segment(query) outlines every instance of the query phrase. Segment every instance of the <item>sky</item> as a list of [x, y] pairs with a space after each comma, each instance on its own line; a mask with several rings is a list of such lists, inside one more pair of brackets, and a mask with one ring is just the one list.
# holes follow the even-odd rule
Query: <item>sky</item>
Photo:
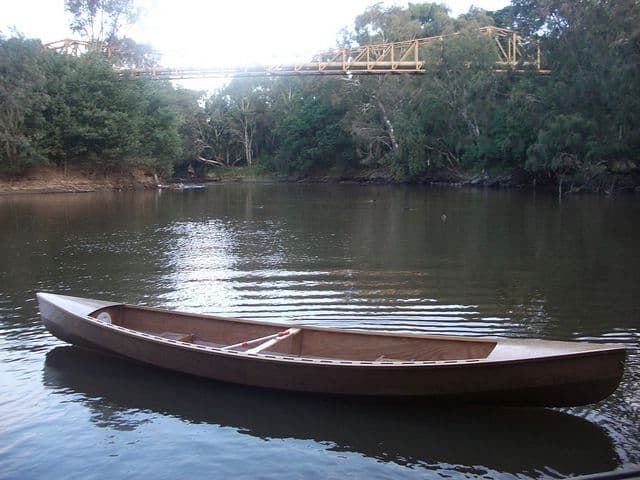
[[[323, 0], [319, 1], [295, 0], [135, 0], [142, 13], [138, 22], [123, 32], [138, 42], [150, 44], [162, 54], [161, 65], [169, 67], [196, 67], [260, 63], [269, 64], [309, 59], [313, 53], [335, 46], [340, 28], [352, 26], [355, 17], [377, 0]], [[69, 18], [64, 9], [64, 0], [0, 0], [0, 30], [5, 36], [10, 35], [13, 28], [27, 37], [39, 38], [44, 42], [76, 37], [68, 29]], [[499, 9], [509, 4], [509, 0], [439, 0], [449, 7], [453, 16], [467, 12], [472, 5], [489, 10]], [[384, 1], [384, 5], [407, 5], [400, 1]], [[192, 89], [203, 87], [184, 84]]]

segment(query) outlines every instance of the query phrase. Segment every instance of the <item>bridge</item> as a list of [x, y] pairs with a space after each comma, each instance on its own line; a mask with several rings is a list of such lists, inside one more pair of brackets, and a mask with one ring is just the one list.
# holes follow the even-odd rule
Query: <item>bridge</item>
[[[122, 73], [139, 78], [143, 77], [168, 80], [238, 77], [257, 77], [303, 75], [341, 75], [422, 74], [426, 72], [429, 54], [429, 46], [460, 34], [460, 33], [420, 38], [405, 41], [374, 44], [348, 48], [330, 50], [316, 54], [309, 62], [269, 65], [255, 65], [205, 68], [168, 68], [159, 66], [147, 68], [121, 69]], [[542, 68], [540, 49], [537, 43], [520, 37], [516, 32], [508, 29], [491, 26], [479, 28], [481, 33], [489, 37], [496, 47], [496, 72], [520, 71], [527, 66], [540, 73], [549, 73]], [[77, 55], [84, 53], [95, 47], [91, 42], [67, 39], [46, 44], [47, 48], [66, 54]], [[109, 46], [103, 46], [103, 50], [108, 57], [121, 52]]]

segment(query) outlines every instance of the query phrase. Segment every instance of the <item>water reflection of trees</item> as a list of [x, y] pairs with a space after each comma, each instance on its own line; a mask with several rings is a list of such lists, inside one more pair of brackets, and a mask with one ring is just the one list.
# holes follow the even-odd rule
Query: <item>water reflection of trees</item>
[[131, 193], [57, 194], [6, 196], [0, 197], [0, 243], [4, 249], [0, 259], [0, 280], [2, 292], [10, 306], [25, 306], [22, 321], [27, 316], [37, 321], [34, 300], [35, 292], [41, 290], [72, 293], [78, 295], [120, 298], [125, 294], [135, 294], [132, 284], [141, 285], [161, 267], [154, 261], [157, 249], [154, 245], [153, 224], [149, 219], [161, 214], [155, 192]]
[[[374, 298], [393, 304], [394, 299], [434, 299], [442, 305], [478, 305], [479, 312], [473, 320], [489, 319], [501, 323], [507, 334], [569, 338], [577, 334], [598, 334], [610, 330], [610, 322], [632, 322], [634, 279], [638, 278], [640, 261], [634, 247], [640, 233], [628, 224], [628, 208], [638, 208], [621, 200], [625, 209], [600, 199], [566, 199], [559, 206], [556, 197], [515, 192], [455, 191], [415, 187], [308, 185], [227, 185], [212, 189], [190, 204], [190, 217], [196, 223], [218, 219], [233, 236], [233, 253], [237, 272], [326, 272], [326, 285], [338, 285], [342, 292], [354, 299], [365, 298], [373, 291], [385, 290]], [[376, 286], [371, 275], [379, 275]], [[394, 285], [385, 289], [385, 281]], [[629, 262], [620, 258], [629, 255]]]
[[91, 412], [91, 421], [100, 427], [122, 430], [138, 429], [157, 415], [174, 417], [186, 423], [208, 424], [235, 428], [237, 432], [268, 440], [274, 439], [311, 440], [333, 451], [358, 453], [381, 461], [439, 470], [494, 471], [515, 474], [535, 475], [545, 471], [563, 474], [576, 474], [610, 470], [618, 466], [619, 460], [607, 435], [591, 422], [561, 412], [542, 409], [506, 409], [470, 407], [439, 407], [411, 404], [383, 404], [345, 399], [300, 395], [241, 387], [192, 378], [103, 356], [74, 347], [58, 347], [47, 354], [43, 378], [45, 386], [86, 406]]
[[[475, 191], [414, 187], [315, 185], [236, 185], [216, 185], [199, 191], [0, 196], [0, 242], [5, 250], [0, 259], [0, 317], [6, 336], [25, 334], [24, 341], [13, 343], [32, 347], [34, 335], [44, 336], [33, 299], [35, 291], [43, 290], [157, 305], [164, 302], [178, 308], [197, 297], [198, 289], [188, 289], [205, 275], [201, 287], [225, 292], [229, 311], [265, 318], [304, 318], [312, 309], [322, 321], [368, 318], [438, 332], [462, 332], [554, 338], [611, 339], [638, 348], [639, 227], [628, 219], [637, 217], [640, 207], [634, 199], [566, 198], [559, 204], [556, 198], [527, 193]], [[633, 397], [638, 369], [637, 358], [632, 356], [622, 389], [604, 406], [596, 408], [598, 425], [612, 425], [610, 431], [627, 433], [626, 427], [615, 426], [634, 409]], [[105, 426], [143, 419], [117, 406], [114, 415], [104, 417]], [[186, 283], [176, 272], [185, 271], [185, 259], [204, 268]], [[424, 460], [424, 453], [414, 452], [398, 438], [394, 449]], [[202, 308], [212, 312], [223, 304], [206, 298], [197, 299]], [[185, 251], [179, 247], [192, 237], [209, 243], [203, 251], [195, 242]], [[95, 398], [97, 416], [104, 408], [104, 402]], [[212, 238], [206, 237], [206, 226], [215, 226]], [[187, 293], [183, 299], [172, 298], [177, 290]], [[340, 436], [337, 424], [327, 437]], [[349, 445], [352, 440], [344, 437], [338, 444]], [[408, 419], [399, 428], [411, 430]], [[637, 444], [622, 448], [637, 451]]]
[[[269, 274], [278, 282], [290, 282], [281, 292], [309, 289], [321, 293], [338, 292], [342, 305], [365, 303], [374, 306], [424, 305], [465, 306], [459, 316], [453, 308], [440, 325], [446, 333], [463, 333], [480, 325], [478, 333], [556, 338], [597, 337], [612, 330], [630, 328], [637, 322], [636, 288], [639, 278], [638, 228], [628, 220], [639, 207], [630, 199], [567, 198], [560, 205], [555, 197], [514, 192], [476, 191], [413, 187], [333, 185], [232, 185], [218, 185], [199, 191], [10, 196], [0, 199], [1, 238], [8, 253], [0, 258], [0, 278], [7, 287], [2, 293], [20, 305], [38, 289], [174, 306], [197, 305], [203, 310], [217, 310], [247, 301], [248, 290], [269, 292]], [[399, 308], [397, 313], [411, 319], [410, 313]]]

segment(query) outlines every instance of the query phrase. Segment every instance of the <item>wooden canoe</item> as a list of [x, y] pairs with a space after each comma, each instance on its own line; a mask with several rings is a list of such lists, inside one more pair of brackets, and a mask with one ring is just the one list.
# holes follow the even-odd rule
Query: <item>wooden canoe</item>
[[568, 406], [590, 404], [606, 398], [617, 388], [623, 373], [625, 349], [619, 345], [499, 338], [482, 338], [370, 332], [286, 325], [170, 311], [47, 293], [37, 293], [41, 317], [49, 331], [62, 340], [77, 345], [97, 349], [156, 366], [216, 380], [254, 386], [314, 393], [407, 399], [529, 406]]

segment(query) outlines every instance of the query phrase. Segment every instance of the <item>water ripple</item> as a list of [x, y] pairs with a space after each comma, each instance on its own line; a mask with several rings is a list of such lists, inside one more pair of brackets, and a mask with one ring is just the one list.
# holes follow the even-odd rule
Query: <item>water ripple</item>
[[[638, 202], [620, 198], [567, 200], [503, 192], [442, 192], [432, 189], [323, 186], [220, 185], [197, 192], [0, 197], [0, 241], [6, 254], [0, 258], [0, 474], [8, 478], [71, 478], [128, 477], [141, 470], [158, 477], [208, 476], [255, 478], [260, 476], [314, 478], [559, 478], [640, 463], [640, 369], [637, 289], [640, 269], [640, 231], [630, 219], [638, 217]], [[613, 396], [597, 405], [575, 409], [507, 412], [421, 408], [412, 410], [364, 407], [354, 402], [304, 398], [206, 382], [67, 347], [43, 330], [33, 298], [37, 290], [183, 310], [304, 325], [475, 336], [496, 336], [624, 343], [630, 350], [622, 384]]]

